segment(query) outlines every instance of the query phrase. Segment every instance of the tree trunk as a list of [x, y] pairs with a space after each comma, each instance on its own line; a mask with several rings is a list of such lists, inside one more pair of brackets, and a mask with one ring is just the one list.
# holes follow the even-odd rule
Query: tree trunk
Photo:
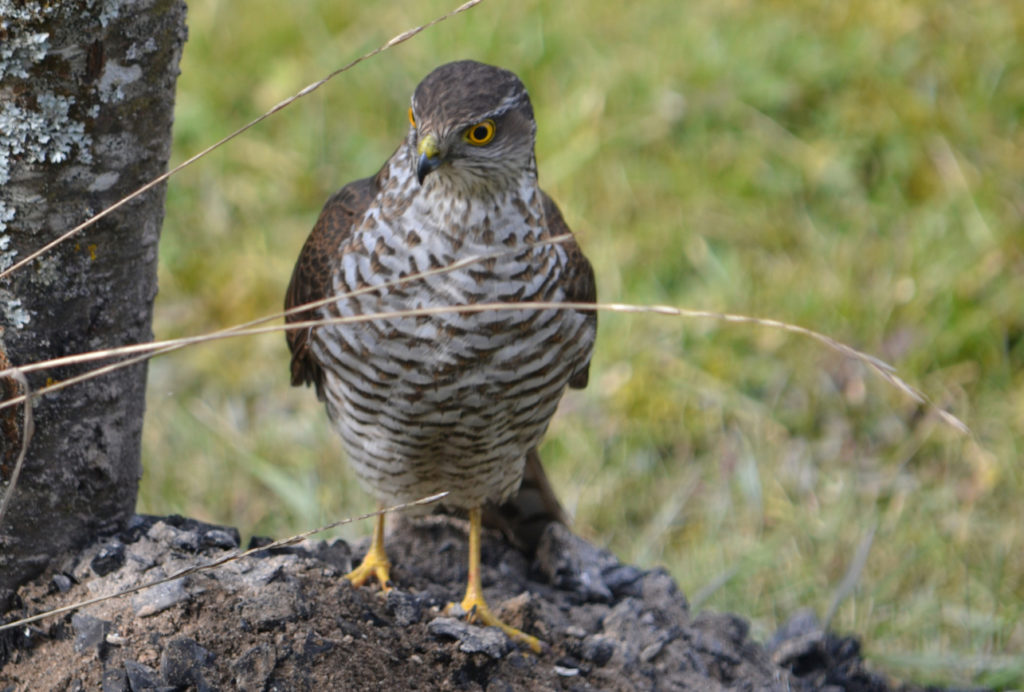
[[[175, 81], [185, 36], [185, 6], [183, 0], [120, 0], [31, 3], [0, 0], [0, 271], [165, 171], [170, 149]], [[64, 552], [122, 524], [134, 511], [139, 476], [146, 366], [136, 365], [37, 399], [34, 406], [35, 430], [21, 475], [0, 529], [0, 611], [17, 585], [34, 576]], [[0, 354], [17, 366], [51, 358], [152, 339], [151, 315], [156, 289], [157, 248], [165, 191], [162, 184], [0, 281]], [[21, 410], [11, 408], [0, 411], [0, 494], [6, 491], [20, 442]], [[28, 377], [33, 389], [81, 372], [83, 368], [67, 368]]]

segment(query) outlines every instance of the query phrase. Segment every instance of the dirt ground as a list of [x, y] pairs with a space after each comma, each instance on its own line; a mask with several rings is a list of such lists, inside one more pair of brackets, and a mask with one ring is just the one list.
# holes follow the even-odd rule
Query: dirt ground
[[[0, 633], [0, 690], [338, 690], [363, 689], [516, 690], [813, 689], [894, 690], [885, 678], [864, 668], [857, 641], [823, 632], [811, 615], [796, 616], [766, 646], [749, 640], [747, 622], [735, 614], [693, 613], [667, 572], [627, 566], [559, 526], [548, 527], [536, 556], [528, 560], [496, 534], [484, 535], [483, 580], [489, 603], [507, 622], [541, 637], [547, 644], [540, 656], [514, 645], [497, 629], [478, 627], [443, 614], [445, 604], [463, 596], [467, 547], [465, 522], [440, 516], [402, 521], [388, 540], [394, 589], [385, 595], [376, 586], [356, 589], [340, 576], [350, 569], [354, 551], [344, 541], [315, 541], [259, 553], [158, 586]], [[221, 557], [238, 546], [238, 531], [181, 518], [139, 516], [124, 533], [91, 546], [59, 570], [22, 589], [6, 621], [110, 593]]]

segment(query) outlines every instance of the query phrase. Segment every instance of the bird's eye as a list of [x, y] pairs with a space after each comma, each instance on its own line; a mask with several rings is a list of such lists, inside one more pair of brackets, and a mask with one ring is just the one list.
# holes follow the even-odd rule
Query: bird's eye
[[469, 143], [476, 146], [481, 146], [490, 142], [494, 137], [496, 133], [496, 126], [493, 120], [488, 119], [467, 128], [464, 134], [464, 139]]
[[411, 125], [415, 128], [416, 124], [412, 107], [410, 107], [408, 111], [408, 118]]

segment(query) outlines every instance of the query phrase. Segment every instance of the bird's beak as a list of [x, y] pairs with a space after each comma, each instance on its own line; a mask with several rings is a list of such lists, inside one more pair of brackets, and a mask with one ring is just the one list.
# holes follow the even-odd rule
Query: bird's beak
[[437, 138], [432, 134], [428, 134], [420, 139], [418, 146], [419, 157], [416, 171], [418, 180], [421, 185], [427, 175], [438, 168], [441, 163], [440, 153]]

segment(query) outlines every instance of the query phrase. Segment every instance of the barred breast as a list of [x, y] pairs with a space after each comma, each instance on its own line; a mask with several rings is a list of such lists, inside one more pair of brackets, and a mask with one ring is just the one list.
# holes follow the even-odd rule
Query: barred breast
[[[540, 442], [562, 394], [580, 363], [589, 361], [595, 330], [593, 317], [575, 310], [526, 310], [458, 312], [319, 327], [311, 333], [310, 349], [323, 370], [323, 392], [329, 413], [359, 478], [380, 500], [389, 503], [409, 501], [435, 492], [450, 491], [446, 504], [467, 509], [507, 498], [521, 482], [524, 455]], [[543, 201], [534, 181], [526, 180], [510, 199], [477, 200], [431, 197], [429, 189], [409, 188], [416, 183], [400, 150], [387, 168], [379, 196], [409, 201], [403, 204], [372, 203], [344, 244], [332, 278], [334, 293], [344, 296], [320, 309], [320, 317], [344, 317], [415, 308], [498, 302], [568, 300], [563, 279], [572, 256], [562, 244], [535, 244], [547, 237]], [[457, 269], [386, 287], [380, 285], [464, 259], [500, 252], [504, 254]]]

